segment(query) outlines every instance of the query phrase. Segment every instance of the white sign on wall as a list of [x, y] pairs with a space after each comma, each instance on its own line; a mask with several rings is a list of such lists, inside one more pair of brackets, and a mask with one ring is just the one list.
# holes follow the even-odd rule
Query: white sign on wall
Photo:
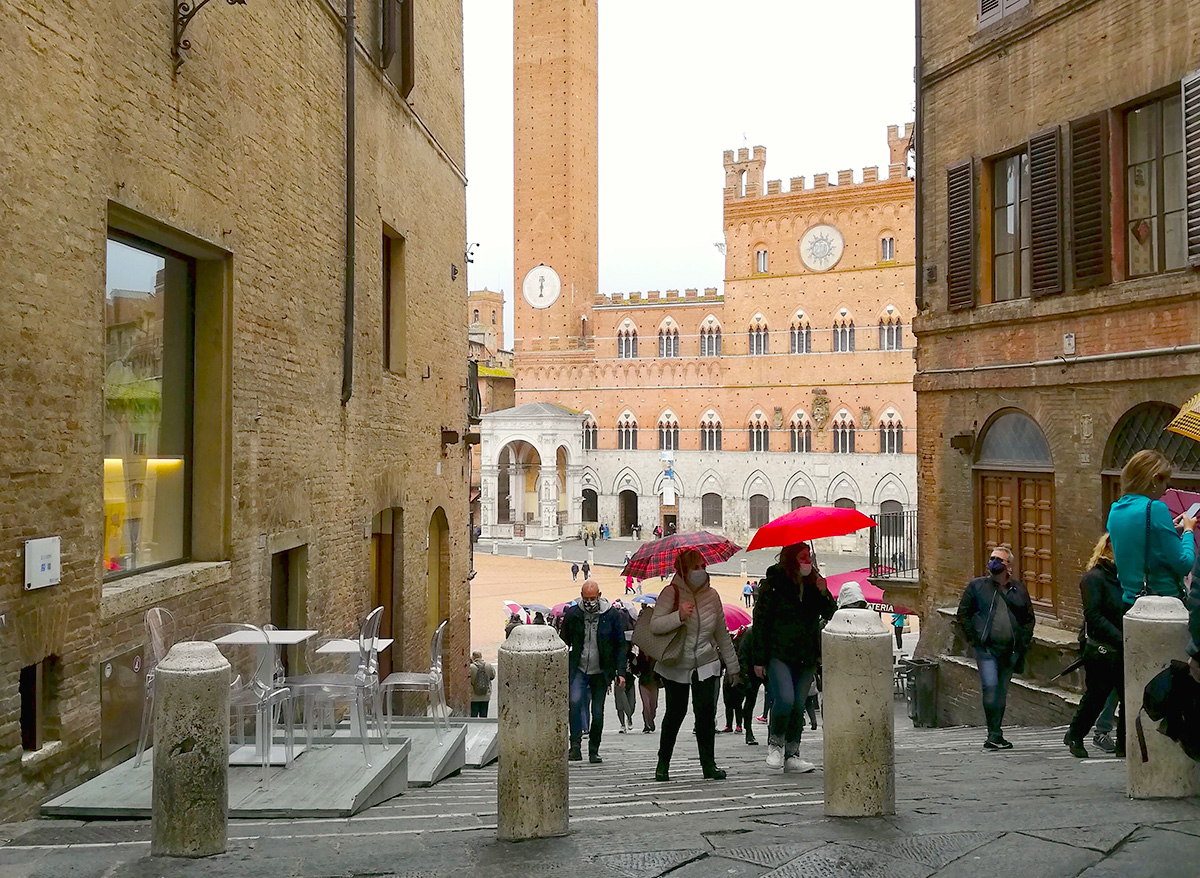
[[56, 585], [61, 581], [60, 563], [61, 537], [49, 537], [25, 541], [25, 589], [28, 590]]

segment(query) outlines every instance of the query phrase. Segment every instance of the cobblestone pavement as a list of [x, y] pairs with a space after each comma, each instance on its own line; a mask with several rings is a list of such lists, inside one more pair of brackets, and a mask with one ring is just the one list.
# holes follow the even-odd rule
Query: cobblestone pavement
[[[1006, 878], [1010, 876], [1103, 878], [1131, 876], [1196, 878], [1200, 873], [1200, 803], [1195, 800], [1131, 801], [1124, 794], [1124, 765], [1113, 758], [1072, 759], [1061, 743], [1063, 729], [1011, 729], [1014, 751], [982, 752], [980, 729], [913, 729], [898, 707], [896, 746], [897, 814], [886, 818], [840, 819], [823, 816], [823, 773], [785, 774], [765, 767], [765, 746], [748, 747], [740, 734], [718, 735], [718, 759], [730, 772], [726, 782], [702, 781], [689, 728], [681, 735], [668, 784], [653, 781], [657, 734], [618, 734], [610, 703], [600, 765], [571, 763], [571, 835], [507, 845], [496, 841], [496, 767], [465, 772], [430, 789], [417, 790], [349, 819], [231, 821], [228, 854], [199, 861], [149, 858], [149, 821], [93, 822], [41, 820], [0, 828], [0, 877], [14, 878], [153, 878], [157, 876], [295, 876], [299, 878], [434, 878], [438, 876], [570, 876], [574, 878], [702, 878], [706, 876], [854, 876], [858, 878]], [[823, 743], [821, 730], [806, 732], [803, 754], [820, 765]]]

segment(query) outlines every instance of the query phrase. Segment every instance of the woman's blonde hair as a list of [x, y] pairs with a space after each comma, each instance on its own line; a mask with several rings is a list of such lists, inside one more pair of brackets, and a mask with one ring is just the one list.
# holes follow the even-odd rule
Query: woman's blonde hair
[[1095, 546], [1086, 565], [1086, 569], [1090, 570], [1096, 566], [1102, 558], [1115, 563], [1111, 540], [1109, 533], [1105, 531], [1102, 535]]
[[1173, 469], [1170, 461], [1160, 452], [1148, 449], [1136, 452], [1121, 470], [1121, 486], [1123, 494], [1150, 495], [1159, 491], [1171, 477]]

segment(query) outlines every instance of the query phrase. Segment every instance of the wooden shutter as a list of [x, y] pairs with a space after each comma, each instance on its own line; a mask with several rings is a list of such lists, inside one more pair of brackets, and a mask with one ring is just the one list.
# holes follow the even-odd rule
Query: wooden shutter
[[1003, 13], [1003, 0], [978, 0], [978, 22], [981, 27], [999, 19]]
[[1061, 153], [1059, 129], [1055, 128], [1031, 137], [1028, 144], [1030, 176], [1030, 239], [1031, 293], [1036, 296], [1060, 293], [1063, 289], [1063, 260], [1061, 186]]
[[[380, 66], [387, 71], [403, 97], [407, 98], [413, 89], [415, 82], [414, 51], [414, 0], [382, 0], [382, 40]], [[399, 54], [399, 69], [394, 71], [390, 69], [397, 54]]]
[[399, 45], [399, 20], [397, 0], [382, 0], [382, 37], [380, 67], [384, 69], [388, 68], [391, 64]]
[[1182, 95], [1186, 178], [1187, 248], [1188, 262], [1192, 265], [1200, 265], [1200, 71], [1196, 71], [1182, 79]]
[[974, 169], [971, 160], [947, 170], [947, 272], [948, 306], [951, 311], [975, 306], [975, 217], [976, 203]]
[[1108, 184], [1108, 137], [1107, 114], [1102, 113], [1070, 123], [1070, 197], [1071, 211], [1070, 232], [1073, 287], [1078, 288], [1110, 283], [1110, 214]]

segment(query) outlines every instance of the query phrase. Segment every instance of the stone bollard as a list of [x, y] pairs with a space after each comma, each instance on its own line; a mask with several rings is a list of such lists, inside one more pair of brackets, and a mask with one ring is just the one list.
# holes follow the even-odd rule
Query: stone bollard
[[499, 555], [499, 545], [498, 541], [493, 541], [492, 544], [491, 555]]
[[891, 636], [876, 611], [867, 609], [845, 609], [838, 611], [822, 631], [825, 813], [830, 816], [863, 817], [895, 814], [894, 715]]
[[174, 645], [155, 670], [155, 701], [152, 791], [152, 856], [200, 857], [224, 853], [227, 845], [230, 665], [215, 645], [205, 642], [181, 642]]
[[556, 561], [563, 561], [563, 556], [562, 545], [558, 545], [556, 548]]
[[568, 831], [568, 647], [550, 626], [517, 626], [498, 650], [498, 839], [508, 841], [567, 835]]
[[1157, 724], [1147, 717], [1142, 718], [1149, 761], [1142, 763], [1134, 721], [1141, 707], [1145, 685], [1173, 659], [1185, 659], [1188, 641], [1188, 613], [1182, 602], [1172, 597], [1147, 596], [1139, 598], [1124, 617], [1124, 670], [1126, 709], [1127, 792], [1131, 798], [1182, 798], [1200, 795], [1200, 766], [1185, 754], [1179, 744], [1156, 731]]
[[529, 544], [526, 548], [526, 558], [533, 558], [533, 545]]
[[594, 548], [589, 546], [587, 554], [587, 560], [590, 567], [595, 567], [595, 563]]
[[747, 562], [744, 556], [740, 561], [740, 578], [744, 580], [747, 578]]

